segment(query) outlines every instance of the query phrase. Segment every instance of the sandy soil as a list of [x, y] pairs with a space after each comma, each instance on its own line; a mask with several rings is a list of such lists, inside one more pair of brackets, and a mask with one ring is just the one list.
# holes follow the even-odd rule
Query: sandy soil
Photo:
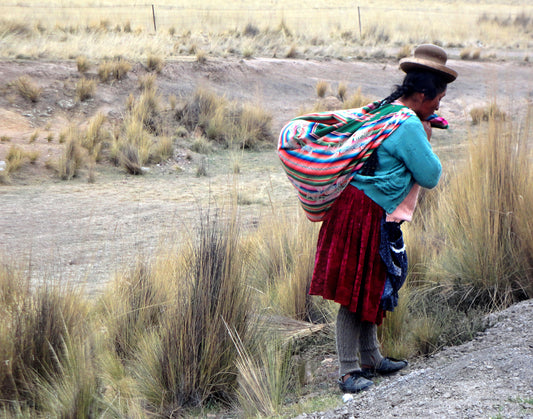
[[[34, 165], [28, 165], [15, 175], [11, 185], [0, 185], [0, 256], [31, 268], [36, 278], [64, 278], [85, 283], [89, 292], [98, 291], [110, 278], [114, 270], [128, 264], [139, 254], [151, 255], [158, 246], [168, 244], [173, 234], [190, 228], [210, 202], [221, 202], [231, 193], [234, 184], [228, 170], [230, 156], [223, 154], [209, 157], [210, 177], [194, 177], [195, 162], [183, 158], [183, 150], [178, 149], [172, 163], [152, 168], [146, 176], [130, 177], [109, 168], [99, 167], [96, 183], [89, 184], [84, 177], [70, 182], [56, 181], [43, 163], [61, 151], [56, 134], [70, 122], [83, 124], [99, 110], [112, 119], [121, 117], [128, 94], [138, 92], [138, 78], [147, 71], [137, 64], [123, 81], [99, 85], [95, 98], [81, 103], [75, 102], [74, 91], [79, 76], [74, 62], [48, 62], [2, 61], [0, 65], [0, 135], [10, 140], [0, 142], [0, 161], [12, 144], [41, 151], [41, 156]], [[509, 310], [480, 338], [463, 346], [446, 350], [432, 358], [415, 361], [405, 374], [381, 381], [375, 388], [334, 411], [306, 415], [301, 417], [436, 417], [465, 418], [509, 417], [532, 418], [533, 384], [530, 371], [533, 366], [533, 306], [530, 301]], [[273, 129], [276, 133], [287, 120], [309, 107], [316, 99], [315, 86], [318, 80], [330, 81], [334, 93], [339, 82], [346, 83], [351, 93], [361, 86], [363, 94], [377, 99], [385, 97], [402, 76], [393, 61], [371, 62], [252, 59], [244, 61], [168, 62], [157, 80], [164, 101], [172, 94], [181, 99], [192, 93], [196, 86], [205, 84], [231, 99], [258, 103], [273, 114]], [[532, 64], [523, 61], [477, 62], [451, 60], [449, 64], [458, 70], [459, 78], [449, 89], [440, 113], [452, 123], [448, 135], [459, 142], [471, 128], [468, 113], [472, 107], [483, 106], [495, 98], [503, 109], [513, 109], [520, 118], [525, 105], [533, 100]], [[271, 200], [280, 205], [295, 206], [295, 197], [277, 163], [274, 152], [244, 154], [238, 187], [252, 199], [240, 209], [251, 224], [271, 210]], [[25, 73], [43, 88], [42, 98], [35, 104], [19, 97], [9, 83]], [[334, 383], [335, 363], [329, 358], [321, 367], [321, 373], [332, 379], [325, 391], [338, 391]], [[29, 145], [29, 138], [38, 129], [38, 139]], [[45, 138], [50, 132], [56, 136], [51, 143]]]

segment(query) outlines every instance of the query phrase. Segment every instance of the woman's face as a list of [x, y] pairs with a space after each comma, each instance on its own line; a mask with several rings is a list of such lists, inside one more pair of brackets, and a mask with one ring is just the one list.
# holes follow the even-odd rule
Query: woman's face
[[441, 99], [446, 95], [446, 89], [445, 91], [437, 95], [435, 98], [431, 99], [426, 98], [424, 94], [422, 100], [419, 104], [418, 109], [414, 109], [414, 110], [421, 120], [424, 121], [426, 120], [439, 109]]

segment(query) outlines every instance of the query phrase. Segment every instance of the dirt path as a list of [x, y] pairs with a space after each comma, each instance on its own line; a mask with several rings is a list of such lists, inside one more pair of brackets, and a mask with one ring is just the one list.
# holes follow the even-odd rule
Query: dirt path
[[368, 391], [356, 395], [342, 407], [331, 411], [302, 414], [297, 419], [311, 418], [315, 419], [352, 418], [435, 418], [460, 419], [473, 418], [516, 418], [533, 419], [533, 375], [531, 371], [533, 364], [533, 300], [528, 300], [511, 307], [503, 312], [492, 315], [490, 319], [491, 326], [474, 340], [459, 346], [447, 348], [428, 359], [420, 359], [411, 364], [403, 374], [384, 379]]
[[[0, 252], [17, 261], [31, 259], [31, 268], [35, 274], [88, 282], [95, 289], [107, 281], [116, 267], [127, 263], [138, 252], [151, 254], [163, 235], [189, 226], [198, 214], [198, 203], [206, 199], [206, 191], [219, 198], [228, 195], [231, 188], [227, 157], [210, 157], [210, 177], [195, 178], [193, 165], [176, 156], [181, 172], [172, 171], [168, 166], [154, 169], [148, 176], [134, 177], [107, 173], [104, 168], [94, 185], [83, 180], [64, 182], [51, 180], [44, 166], [45, 159], [58, 153], [62, 146], [45, 140], [46, 132], [57, 133], [70, 122], [84, 123], [99, 110], [111, 118], [120, 117], [129, 93], [138, 91], [138, 80], [147, 70], [136, 64], [126, 79], [115, 83], [100, 84], [94, 99], [79, 104], [74, 101], [74, 91], [79, 75], [74, 62], [4, 62], [0, 64], [0, 79], [6, 84], [0, 87], [0, 135], [11, 139], [0, 143], [0, 160], [4, 159], [9, 147], [14, 144], [41, 150], [42, 158], [9, 186], [0, 186]], [[368, 62], [255, 59], [238, 61], [178, 62], [167, 63], [156, 81], [164, 101], [171, 95], [181, 98], [191, 94], [198, 85], [206, 85], [231, 99], [258, 103], [273, 115], [273, 129], [276, 133], [287, 120], [309, 107], [316, 99], [316, 83], [320, 80], [329, 81], [334, 95], [339, 82], [347, 83], [349, 93], [361, 87], [363, 94], [378, 99], [386, 96], [394, 83], [400, 82], [402, 75], [394, 62]], [[514, 106], [518, 109], [533, 98], [532, 64], [523, 62], [472, 62], [451, 60], [450, 65], [458, 70], [459, 78], [450, 87], [440, 112], [452, 123], [451, 133], [456, 139], [469, 129], [468, 110], [475, 106], [483, 105], [496, 98], [504, 109]], [[243, 193], [250, 195], [253, 203], [242, 208], [252, 218], [267, 210], [273, 194], [280, 203], [294, 203], [294, 198], [272, 151], [258, 155], [247, 154], [242, 157], [243, 170], [239, 176]], [[7, 84], [22, 75], [28, 75], [43, 88], [41, 99], [35, 104], [17, 97]], [[28, 139], [36, 130], [42, 133], [31, 145]]]

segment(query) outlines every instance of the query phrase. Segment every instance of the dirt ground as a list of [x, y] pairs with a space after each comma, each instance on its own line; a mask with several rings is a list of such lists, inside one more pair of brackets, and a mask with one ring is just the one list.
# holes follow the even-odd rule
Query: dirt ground
[[[128, 264], [139, 254], [151, 255], [158, 246], [168, 246], [173, 235], [189, 229], [210, 204], [223, 202], [235, 187], [235, 176], [229, 174], [231, 155], [224, 153], [208, 156], [209, 177], [195, 177], [195, 160], [184, 159], [185, 151], [178, 148], [172, 162], [151, 168], [145, 176], [131, 177], [109, 167], [98, 167], [96, 183], [88, 183], [86, 177], [67, 182], [56, 180], [44, 165], [45, 161], [60, 154], [57, 134], [70, 123], [85, 124], [90, 117], [100, 110], [110, 119], [121, 118], [129, 92], [138, 92], [138, 78], [147, 72], [141, 64], [135, 65], [125, 80], [99, 85], [94, 99], [76, 103], [74, 91], [79, 75], [74, 62], [0, 61], [0, 138], [0, 161], [4, 159], [10, 146], [17, 144], [26, 149], [37, 149], [42, 153], [35, 164], [26, 166], [14, 175], [11, 185], [0, 185], [0, 253], [4, 260], [20, 263], [39, 279], [61, 278], [85, 284], [89, 293], [98, 292], [116, 270]], [[508, 417], [533, 418], [533, 384], [530, 371], [533, 366], [533, 343], [532, 338], [533, 306], [530, 300], [503, 314], [502, 321], [471, 343], [444, 351], [433, 358], [415, 361], [405, 374], [383, 381], [371, 391], [357, 396], [341, 409], [301, 417], [436, 417], [469, 418]], [[330, 81], [333, 95], [339, 82], [344, 82], [351, 93], [360, 86], [364, 95], [377, 99], [386, 97], [403, 76], [393, 60], [376, 62], [253, 59], [208, 61], [204, 65], [191, 61], [168, 62], [156, 79], [163, 101], [173, 94], [179, 99], [191, 94], [198, 85], [206, 85], [231, 99], [258, 103], [273, 115], [273, 131], [278, 133], [285, 122], [313, 104], [316, 99], [316, 82], [322, 80]], [[440, 113], [451, 122], [450, 132], [436, 136], [436, 147], [462, 142], [471, 128], [469, 110], [496, 100], [501, 108], [512, 110], [513, 117], [522, 118], [525, 105], [533, 102], [533, 65], [523, 60], [482, 62], [453, 60], [448, 63], [460, 73], [457, 81], [450, 85]], [[296, 200], [272, 150], [242, 154], [237, 189], [249, 199], [240, 208], [246, 222], [254, 223], [277, 206], [293, 208]], [[20, 97], [8, 84], [22, 75], [28, 75], [43, 88], [41, 99], [35, 104]], [[320, 368], [329, 378], [335, 375], [335, 363], [330, 358]], [[30, 143], [29, 137], [38, 130], [38, 138]], [[54, 134], [54, 141], [46, 140], [49, 133]], [[338, 391], [332, 382], [327, 390]]]

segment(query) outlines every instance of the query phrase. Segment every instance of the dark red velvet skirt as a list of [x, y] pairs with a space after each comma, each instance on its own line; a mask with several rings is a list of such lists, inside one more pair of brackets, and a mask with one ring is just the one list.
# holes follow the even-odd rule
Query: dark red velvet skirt
[[380, 302], [386, 279], [386, 269], [379, 254], [381, 220], [385, 211], [358, 189], [349, 185], [337, 199], [329, 211], [320, 229], [315, 260], [315, 264], [309, 295], [318, 295], [348, 307], [350, 311], [359, 314], [359, 320], [380, 325], [384, 317], [384, 311], [380, 309]]

